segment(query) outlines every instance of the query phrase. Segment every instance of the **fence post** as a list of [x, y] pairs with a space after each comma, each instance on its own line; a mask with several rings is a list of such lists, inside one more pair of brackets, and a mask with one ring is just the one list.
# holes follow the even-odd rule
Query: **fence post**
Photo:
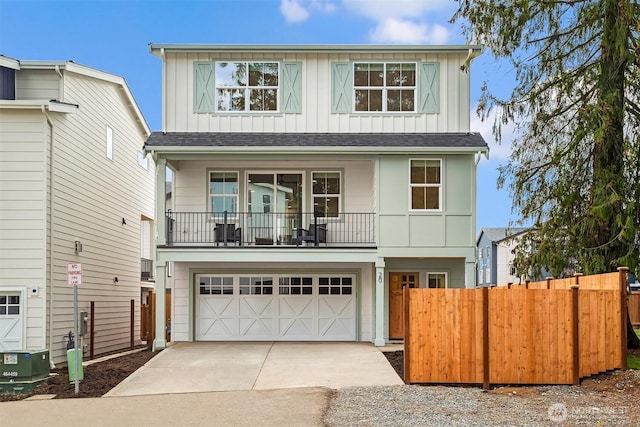
[[621, 320], [620, 318], [621, 336], [621, 351], [622, 363], [621, 370], [627, 370], [627, 359], [628, 355], [627, 348], [627, 318], [628, 314], [627, 299], [627, 274], [630, 268], [626, 267], [618, 267], [619, 277], [620, 307], [620, 312]]
[[580, 358], [579, 335], [579, 284], [571, 286], [572, 319], [572, 335], [573, 347], [572, 380], [574, 385], [579, 385], [580, 379]]
[[482, 287], [482, 296], [483, 312], [482, 316], [483, 328], [482, 332], [483, 358], [483, 389], [487, 391], [490, 387], [490, 371], [489, 348], [489, 287]]
[[409, 297], [410, 299], [409, 290], [408, 286], [403, 286], [404, 322], [404, 351], [403, 355], [404, 373], [404, 379], [405, 384], [410, 384], [410, 344], [411, 340], [410, 333], [410, 304]]
[[95, 347], [94, 342], [95, 330], [94, 326], [95, 314], [95, 302], [91, 300], [90, 305], [90, 359], [91, 361], [94, 357], [94, 353]]
[[130, 349], [133, 350], [134, 348], [134, 344], [135, 316], [134, 312], [135, 304], [134, 299], [131, 299], [130, 302]]
[[575, 284], [579, 286], [580, 284], [580, 277], [583, 276], [583, 273], [575, 273], [574, 276], [575, 280]]
[[554, 279], [554, 277], [552, 276], [548, 276], [547, 278], [546, 276], [547, 288], [547, 289], [551, 289], [551, 283]]
[[525, 289], [529, 289], [529, 285], [531, 281], [528, 279], [526, 280], [525, 281]]

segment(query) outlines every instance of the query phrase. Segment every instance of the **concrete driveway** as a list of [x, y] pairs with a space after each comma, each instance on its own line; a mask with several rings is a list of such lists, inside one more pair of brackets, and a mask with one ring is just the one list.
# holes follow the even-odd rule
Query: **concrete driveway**
[[104, 396], [127, 396], [176, 393], [227, 391], [266, 390], [311, 387], [326, 387], [334, 389], [353, 386], [390, 385], [404, 384], [382, 353], [370, 343], [292, 343], [288, 342], [216, 343], [198, 342], [194, 343], [176, 343], [170, 346]]

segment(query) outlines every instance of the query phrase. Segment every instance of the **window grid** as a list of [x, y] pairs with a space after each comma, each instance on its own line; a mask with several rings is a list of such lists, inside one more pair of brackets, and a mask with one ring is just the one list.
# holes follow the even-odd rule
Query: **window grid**
[[410, 190], [411, 210], [416, 211], [437, 211], [441, 210], [442, 183], [442, 161], [439, 159], [410, 159]]
[[216, 111], [221, 112], [258, 112], [263, 111], [278, 112], [279, 62], [215, 62], [216, 90]]
[[279, 295], [311, 295], [313, 288], [313, 279], [310, 277], [279, 277]]
[[221, 276], [199, 276], [199, 293], [202, 295], [234, 295], [233, 286], [233, 277]]
[[0, 295], [0, 315], [20, 315], [20, 295]]
[[209, 178], [209, 188], [210, 208], [213, 215], [214, 212], [218, 216], [226, 210], [229, 214], [229, 218], [236, 218], [237, 214], [238, 198], [238, 172], [218, 171], [211, 171]]
[[433, 289], [444, 289], [448, 287], [447, 278], [447, 273], [443, 272], [427, 272], [427, 284], [428, 288]]
[[312, 195], [314, 206], [314, 213], [319, 217], [338, 217], [341, 204], [341, 172], [318, 172], [312, 172]]
[[243, 276], [239, 278], [240, 292], [241, 295], [273, 295], [273, 277], [267, 277], [255, 276], [247, 277]]
[[416, 63], [354, 63], [354, 107], [356, 112], [415, 112], [416, 84]]
[[319, 277], [318, 282], [318, 293], [321, 295], [351, 295], [353, 292], [353, 279], [350, 277]]

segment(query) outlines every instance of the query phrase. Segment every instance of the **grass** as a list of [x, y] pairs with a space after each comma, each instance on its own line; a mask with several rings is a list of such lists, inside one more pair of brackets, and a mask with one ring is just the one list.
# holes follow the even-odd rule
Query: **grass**
[[[640, 356], [628, 356], [627, 363], [627, 368], [629, 369], [640, 370]], [[640, 339], [640, 329], [636, 329], [634, 330], [636, 334]]]

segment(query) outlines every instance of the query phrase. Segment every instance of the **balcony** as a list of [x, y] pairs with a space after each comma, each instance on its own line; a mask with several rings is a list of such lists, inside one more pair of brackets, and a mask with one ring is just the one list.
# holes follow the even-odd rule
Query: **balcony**
[[375, 213], [340, 213], [334, 217], [319, 217], [311, 213], [287, 213], [205, 212], [177, 212], [170, 211], [166, 213], [167, 222], [166, 244], [170, 247], [206, 247], [230, 249], [235, 248], [280, 248], [284, 247], [301, 248], [329, 248], [333, 247], [352, 248], [375, 248]]
[[153, 268], [153, 260], [142, 258], [141, 259], [141, 281], [153, 281], [154, 279]]

